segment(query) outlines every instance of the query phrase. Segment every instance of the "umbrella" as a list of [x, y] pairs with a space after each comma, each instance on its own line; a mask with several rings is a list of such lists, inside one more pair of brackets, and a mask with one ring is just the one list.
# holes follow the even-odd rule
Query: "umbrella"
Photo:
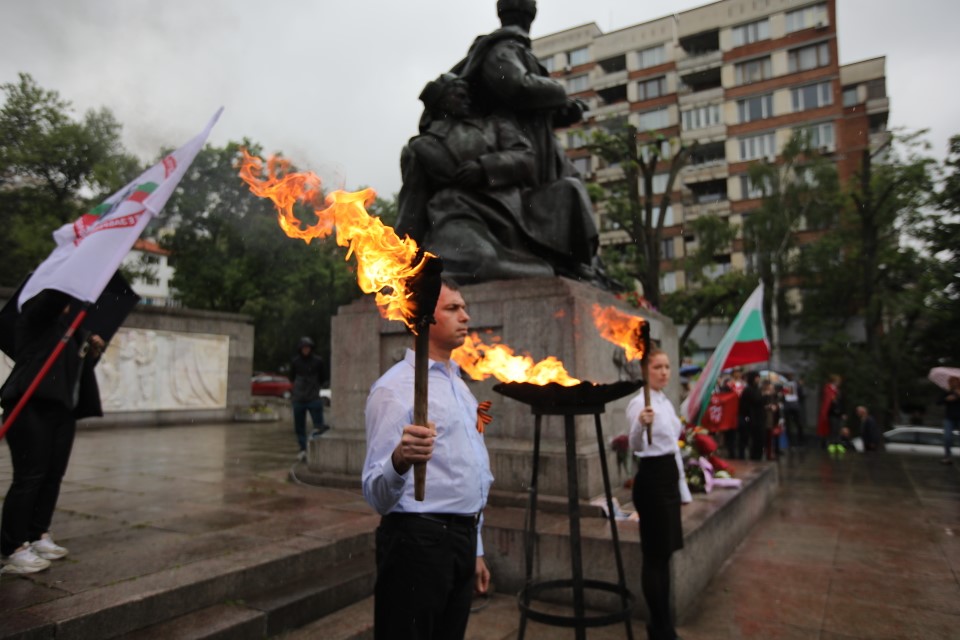
[[938, 386], [945, 390], [949, 390], [949, 379], [953, 377], [960, 378], [960, 368], [948, 367], [934, 367], [928, 374], [928, 379], [935, 383]]
[[697, 374], [701, 372], [702, 366], [689, 364], [681, 366], [680, 371], [680, 375], [684, 377], [689, 377]]

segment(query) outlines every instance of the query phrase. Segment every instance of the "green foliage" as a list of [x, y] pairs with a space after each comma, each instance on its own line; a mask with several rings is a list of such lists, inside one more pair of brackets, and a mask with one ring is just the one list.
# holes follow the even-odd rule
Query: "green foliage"
[[[782, 281], [797, 272], [796, 251], [800, 231], [824, 229], [837, 223], [842, 198], [835, 164], [811, 147], [808, 134], [798, 130], [783, 148], [779, 164], [756, 162], [749, 167], [750, 185], [765, 192], [761, 206], [744, 216], [743, 233], [744, 250], [756, 257], [755, 268], [765, 285], [764, 316], [769, 324], [775, 316], [783, 323], [791, 318], [784, 297]], [[777, 315], [771, 313], [773, 304], [777, 305]]]
[[121, 126], [108, 109], [90, 110], [78, 121], [70, 115], [70, 103], [62, 99], [57, 92], [43, 89], [28, 74], [20, 74], [18, 82], [0, 85], [5, 100], [0, 111], [0, 222], [7, 231], [0, 240], [0, 285], [15, 286], [53, 250], [51, 233], [60, 226], [77, 218], [82, 212], [131, 180], [142, 171], [137, 159], [125, 152], [120, 141]]
[[803, 278], [803, 330], [820, 344], [817, 368], [821, 380], [829, 373], [843, 374], [850, 402], [868, 405], [888, 425], [897, 419], [904, 406], [924, 403], [934, 388], [922, 380], [931, 365], [924, 346], [940, 340], [929, 332], [931, 303], [947, 288], [938, 260], [933, 255], [934, 245], [920, 231], [936, 227], [940, 214], [926, 207], [939, 204], [929, 197], [934, 185], [934, 162], [926, 157], [921, 134], [894, 136], [890, 147], [879, 153], [863, 152], [859, 171], [847, 189], [850, 198], [841, 205], [838, 222], [817, 241], [805, 246], [796, 265]]
[[[173, 252], [176, 270], [172, 284], [185, 307], [249, 314], [254, 318], [255, 338], [254, 364], [257, 369], [280, 370], [292, 359], [299, 336], [308, 335], [316, 341], [318, 353], [329, 363], [330, 320], [339, 306], [361, 295], [342, 248], [337, 247], [334, 238], [306, 243], [286, 237], [277, 222], [277, 215], [270, 201], [255, 197], [237, 175], [236, 165], [242, 147], [257, 155], [261, 149], [247, 140], [240, 143], [232, 142], [219, 149], [208, 145], [199, 153], [186, 177], [163, 211], [161, 223], [177, 227], [174, 233], [162, 236], [162, 244]], [[315, 222], [312, 211], [301, 209], [296, 213], [307, 225]]]
[[[604, 258], [610, 268], [610, 276], [628, 290], [634, 289], [634, 279], [642, 284], [644, 297], [655, 307], [660, 306], [660, 269], [662, 232], [666, 215], [679, 171], [686, 163], [694, 146], [685, 146], [678, 140], [668, 140], [658, 134], [641, 134], [630, 124], [615, 132], [595, 131], [587, 147], [609, 166], [619, 166], [623, 171], [623, 180], [608, 186], [602, 204], [605, 216], [628, 235], [631, 249], [618, 252], [605, 251]], [[663, 194], [653, 196], [653, 177], [662, 162], [668, 162], [668, 181]], [[590, 197], [596, 199], [601, 195], [594, 189]], [[665, 147], [670, 149], [670, 155], [663, 154]]]

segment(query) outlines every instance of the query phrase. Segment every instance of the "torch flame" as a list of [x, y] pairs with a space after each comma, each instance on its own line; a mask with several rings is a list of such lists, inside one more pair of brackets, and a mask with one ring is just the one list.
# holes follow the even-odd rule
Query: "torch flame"
[[641, 329], [646, 322], [642, 318], [622, 312], [614, 307], [603, 307], [594, 303], [592, 310], [594, 322], [602, 337], [612, 343], [625, 349], [628, 360], [643, 358], [644, 346], [641, 334]]
[[571, 377], [565, 369], [563, 363], [552, 355], [535, 364], [532, 357], [515, 355], [511, 348], [503, 344], [488, 345], [482, 341], [477, 333], [473, 333], [466, 337], [463, 345], [452, 352], [452, 358], [473, 380], [484, 380], [492, 375], [502, 382], [523, 382], [539, 385], [555, 383], [565, 386], [575, 386], [581, 381]]
[[[384, 225], [380, 219], [369, 214], [364, 207], [374, 201], [375, 193], [371, 188], [356, 192], [334, 191], [324, 198], [325, 209], [319, 207], [322, 194], [320, 177], [311, 172], [290, 172], [289, 160], [272, 156], [267, 160], [265, 177], [263, 160], [244, 151], [239, 174], [255, 195], [272, 200], [276, 208], [280, 227], [290, 237], [304, 240], [308, 245], [313, 238], [326, 238], [336, 230], [337, 245], [348, 247], [346, 260], [355, 255], [357, 262], [357, 282], [364, 293], [376, 293], [376, 302], [384, 319], [403, 321], [413, 330], [415, 305], [405, 283], [422, 270], [427, 254], [417, 259], [419, 249], [415, 241], [407, 237], [400, 239], [391, 227]], [[319, 222], [307, 227], [294, 215], [293, 208], [298, 202], [311, 206]]]

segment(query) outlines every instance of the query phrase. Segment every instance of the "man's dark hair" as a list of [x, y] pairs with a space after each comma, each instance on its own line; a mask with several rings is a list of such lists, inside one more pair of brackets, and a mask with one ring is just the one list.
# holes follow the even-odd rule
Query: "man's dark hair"
[[441, 275], [440, 279], [442, 285], [453, 291], [460, 291], [460, 285], [451, 276], [445, 275]]
[[745, 376], [747, 384], [752, 386], [759, 378], [760, 376], [759, 372], [755, 371], [750, 371]]

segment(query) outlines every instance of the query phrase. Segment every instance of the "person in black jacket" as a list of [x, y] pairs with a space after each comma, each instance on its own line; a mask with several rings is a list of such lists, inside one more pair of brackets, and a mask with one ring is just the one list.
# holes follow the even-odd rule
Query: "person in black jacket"
[[322, 402], [320, 392], [323, 380], [323, 360], [314, 353], [314, 341], [308, 337], [302, 337], [299, 342], [298, 353], [290, 363], [290, 378], [293, 385], [291, 396], [294, 427], [299, 446], [299, 460], [306, 460], [306, 415], [309, 411], [317, 436], [329, 429], [324, 423]]
[[[64, 557], [69, 551], [54, 542], [50, 534], [50, 526], [71, 452], [78, 418], [103, 415], [94, 371], [94, 367], [105, 346], [100, 336], [78, 331], [72, 336], [7, 433], [6, 437], [13, 466], [13, 480], [4, 500], [0, 530], [0, 553], [3, 557], [2, 573], [31, 573], [49, 568], [50, 560]], [[14, 367], [0, 391], [0, 404], [6, 418], [18, 403], [69, 326], [78, 307], [74, 299], [60, 291], [44, 290], [23, 304], [15, 329]]]
[[745, 460], [748, 447], [751, 460], [761, 460], [763, 456], [766, 417], [764, 404], [759, 383], [759, 373], [755, 371], [746, 373], [746, 384], [740, 396], [738, 409], [739, 421], [738, 432], [739, 438], [739, 457]]

